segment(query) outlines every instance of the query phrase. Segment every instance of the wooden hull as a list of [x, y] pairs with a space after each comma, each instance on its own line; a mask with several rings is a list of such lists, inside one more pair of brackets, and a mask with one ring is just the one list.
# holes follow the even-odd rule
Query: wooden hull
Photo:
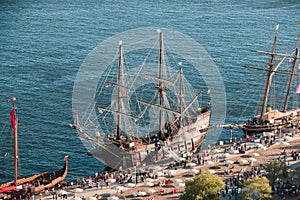
[[[43, 176], [44, 174], [48, 174], [48, 172], [42, 172], [44, 173], [34, 175], [30, 177], [26, 178], [22, 178], [17, 180], [17, 185], [21, 185], [25, 183], [32, 182], [30, 181], [38, 180], [38, 178]], [[1, 194], [1, 189], [9, 187], [15, 184], [14, 183], [12, 180], [11, 182], [5, 183], [0, 185], [0, 192]]]
[[258, 135], [263, 133], [264, 132], [272, 132], [276, 130], [279, 130], [285, 128], [293, 128], [294, 126], [292, 124], [288, 123], [284, 124], [277, 124], [267, 126], [263, 125], [249, 126], [245, 126], [242, 128], [245, 136], [248, 135]]
[[57, 177], [53, 179], [49, 179], [47, 180], [48, 184], [43, 184], [37, 187], [35, 187], [34, 192], [37, 193], [46, 189], [52, 188], [53, 187], [65, 179], [67, 175], [68, 169], [68, 159], [66, 155], [65, 160], [65, 166], [60, 170], [53, 173], [54, 177], [56, 173], [60, 175], [58, 176]]
[[[33, 188], [34, 193], [37, 193], [42, 191], [43, 190], [54, 187], [56, 185], [60, 182], [64, 180], [67, 174], [68, 170], [68, 160], [66, 155], [65, 158], [65, 166], [61, 169], [57, 171], [51, 173], [47, 172], [45, 172], [26, 178], [18, 179], [17, 181], [17, 185], [25, 187], [27, 184], [32, 188]], [[0, 194], [2, 193], [9, 194], [18, 193], [18, 189], [14, 182], [10, 182], [0, 185]], [[38, 186], [34, 186], [38, 183], [41, 184]]]
[[284, 128], [294, 128], [298, 127], [299, 129], [300, 119], [300, 109], [295, 109], [297, 110], [286, 111], [288, 112], [284, 113], [278, 111], [274, 111], [266, 113], [265, 114], [263, 119], [266, 121], [267, 119], [267, 123], [245, 123], [242, 128], [244, 132], [245, 136], [248, 135], [255, 135], [260, 134], [264, 132], [270, 132]]
[[254, 126], [245, 126], [242, 128], [245, 135], [245, 136], [248, 135], [255, 135], [260, 134], [264, 132], [270, 132], [274, 131], [278, 129], [281, 129], [287, 126], [281, 125], [267, 125], [269, 126], [261, 125], [256, 125]]
[[161, 147], [155, 147], [155, 143], [149, 144], [135, 145], [133, 149], [129, 151], [125, 151], [120, 148], [108, 140], [104, 139], [101, 145], [101, 149], [88, 153], [88, 155], [97, 157], [107, 164], [109, 168], [117, 170], [122, 169], [130, 168], [141, 164], [148, 165], [156, 164], [160, 162], [170, 162], [170, 152], [174, 153], [178, 155], [180, 152], [184, 151], [186, 152], [191, 151], [200, 147], [205, 137], [206, 133], [209, 128], [210, 110], [199, 114], [193, 123], [186, 126], [180, 127], [177, 134], [173, 136], [171, 136], [165, 141], [165, 145]]

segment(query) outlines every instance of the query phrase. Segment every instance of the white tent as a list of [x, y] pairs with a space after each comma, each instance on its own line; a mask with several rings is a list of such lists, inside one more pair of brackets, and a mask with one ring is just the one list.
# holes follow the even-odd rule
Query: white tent
[[160, 177], [160, 176], [164, 176], [164, 173], [159, 171], [155, 172], [154, 171], [154, 175]]
[[115, 183], [116, 181], [116, 179], [107, 179], [106, 182], [111, 183]]
[[153, 165], [155, 166], [151, 166], [147, 169], [155, 171], [157, 170], [161, 170], [163, 168], [157, 165]]
[[136, 185], [133, 183], [129, 183], [125, 184], [125, 187], [134, 188]]
[[211, 174], [215, 174], [216, 173], [215, 170], [212, 170], [210, 169], [206, 171], [206, 173]]
[[214, 162], [209, 160], [209, 161], [206, 162], [206, 164], [214, 164]]
[[147, 196], [147, 193], [145, 192], [139, 191], [141, 192], [137, 192], [137, 196]]
[[176, 175], [177, 171], [176, 173], [176, 170], [167, 170], [165, 173], [167, 174], [165, 175], [172, 176]]
[[184, 181], [181, 179], [172, 179], [172, 182], [175, 183], [182, 183]]
[[239, 151], [237, 150], [229, 150], [228, 152], [231, 154], [239, 154]]
[[81, 200], [83, 199], [79, 197], [75, 197], [70, 200]]
[[289, 141], [293, 139], [292, 137], [288, 136], [284, 136], [283, 139], [286, 139], [284, 140]]
[[57, 194], [64, 195], [66, 195], [70, 193], [64, 190], [59, 190]]
[[258, 160], [256, 159], [251, 157], [249, 158], [248, 159], [249, 162], [254, 162]]
[[244, 159], [239, 159], [237, 162], [241, 164], [249, 163], [248, 162], [248, 161]]
[[148, 189], [146, 192], [150, 194], [155, 193], [157, 191], [153, 189]]
[[78, 193], [84, 192], [83, 191], [83, 189], [81, 188], [75, 188], [73, 192]]
[[148, 182], [153, 182], [154, 180], [150, 178], [147, 178], [143, 181]]
[[119, 200], [119, 197], [117, 196], [112, 196], [107, 198], [109, 200]]
[[196, 165], [196, 163], [190, 162], [185, 165], [188, 167], [195, 167]]
[[221, 153], [223, 151], [219, 149], [213, 149], [212, 152], [215, 153]]
[[182, 161], [186, 161], [186, 158], [180, 157], [179, 156], [179, 160]]
[[195, 169], [189, 169], [187, 172], [194, 174], [198, 174], [199, 172], [199, 170]]
[[272, 132], [263, 132], [264, 137], [265, 136], [270, 136], [268, 137], [274, 136], [274, 133]]
[[143, 186], [150, 187], [154, 186], [154, 183], [150, 182], [145, 182], [143, 185]]
[[225, 164], [233, 164], [235, 162], [231, 160], [227, 160], [226, 159]]
[[281, 140], [280, 145], [286, 147], [284, 146], [288, 146], [291, 145], [287, 142], [282, 141]]
[[257, 157], [261, 155], [257, 153], [253, 153], [252, 152], [251, 156]]

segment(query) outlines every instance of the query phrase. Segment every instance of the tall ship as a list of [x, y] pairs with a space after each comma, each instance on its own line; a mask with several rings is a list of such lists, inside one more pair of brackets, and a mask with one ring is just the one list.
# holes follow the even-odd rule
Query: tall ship
[[[66, 178], [68, 170], [68, 156], [64, 157], [65, 161], [65, 165], [60, 169], [56, 171], [51, 172], [45, 171], [41, 173], [33, 175], [29, 177], [20, 177], [19, 172], [19, 162], [20, 158], [19, 158], [18, 135], [18, 128], [17, 107], [15, 103], [10, 114], [11, 118], [11, 122], [13, 134], [14, 142], [13, 148], [14, 152], [14, 180], [9, 182], [0, 184], [0, 198], [9, 199], [25, 199], [29, 198], [33, 195], [39, 193], [44, 190], [48, 189], [53, 188], [60, 183]], [[14, 101], [16, 98], [9, 98], [8, 102]]]
[[[298, 35], [298, 39], [295, 50], [292, 55], [285, 54], [276, 52], [276, 48], [278, 33], [279, 25], [276, 25], [276, 32], [274, 38], [271, 52], [261, 51], [256, 52], [267, 55], [270, 55], [269, 62], [266, 68], [255, 67], [251, 66], [244, 66], [248, 68], [261, 71], [267, 73], [266, 82], [263, 92], [262, 105], [260, 109], [260, 114], [256, 115], [250, 120], [245, 121], [243, 124], [234, 124], [222, 125], [219, 127], [230, 128], [241, 128], [246, 136], [249, 135], [257, 135], [261, 134], [265, 132], [280, 132], [281, 129], [295, 129], [299, 130], [300, 114], [299, 102], [300, 84], [299, 79], [297, 80], [297, 76], [299, 77], [299, 73], [296, 72], [299, 67], [299, 50], [298, 48], [300, 40], [300, 35]], [[287, 76], [288, 80], [284, 92], [280, 92], [280, 99], [282, 110], [277, 109], [273, 109], [270, 105], [273, 100], [269, 95], [271, 86], [273, 82], [273, 78], [276, 74], [279, 75]], [[288, 58], [288, 63], [292, 64], [289, 71], [277, 71], [280, 67]], [[288, 103], [292, 95], [296, 100], [296, 105], [293, 109], [292, 103]]]
[[178, 62], [178, 66], [171, 68], [166, 57], [164, 46], [163, 33], [159, 31], [158, 50], [158, 55], [155, 60], [149, 53], [146, 57], [151, 60], [152, 64], [147, 64], [145, 59], [139, 67], [126, 70], [124, 66], [124, 52], [122, 40], [119, 44], [117, 52], [117, 64], [107, 69], [99, 88], [97, 90], [99, 98], [96, 102], [97, 119], [100, 123], [100, 127], [92, 134], [88, 133], [83, 124], [78, 123], [78, 112], [74, 112], [75, 118], [74, 124], [71, 126], [78, 130], [78, 137], [85, 142], [91, 143], [93, 147], [87, 154], [101, 159], [110, 168], [119, 170], [144, 165], [149, 165], [168, 162], [175, 159], [179, 159], [178, 154], [184, 152], [190, 152], [200, 147], [210, 126], [210, 104], [207, 96], [210, 91], [208, 91], [203, 95], [207, 97], [206, 101], [201, 100], [203, 106], [199, 106], [203, 91], [196, 91], [184, 76], [182, 62]]

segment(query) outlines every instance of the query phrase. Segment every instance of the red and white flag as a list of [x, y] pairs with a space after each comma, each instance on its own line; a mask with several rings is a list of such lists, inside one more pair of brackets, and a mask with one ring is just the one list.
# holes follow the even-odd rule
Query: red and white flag
[[17, 127], [16, 119], [15, 114], [15, 109], [12, 109], [11, 114], [10, 112], [11, 119], [11, 123], [14, 131], [16, 131]]
[[208, 96], [211, 92], [211, 90], [209, 88], [206, 93]]
[[300, 94], [300, 84], [299, 84], [296, 89], [296, 94]]
[[17, 99], [14, 97], [12, 97], [8, 99], [8, 102], [15, 101]]

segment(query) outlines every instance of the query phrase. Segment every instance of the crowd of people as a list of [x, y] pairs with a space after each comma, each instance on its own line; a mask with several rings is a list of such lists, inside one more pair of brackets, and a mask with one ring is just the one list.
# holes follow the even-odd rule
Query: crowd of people
[[[182, 159], [170, 164], [167, 168], [175, 170], [189, 168], [188, 163], [193, 163], [198, 166], [204, 166], [210, 163], [208, 162], [220, 163], [224, 162], [226, 167], [222, 176], [225, 186], [222, 192], [223, 197], [226, 199], [238, 199], [241, 192], [242, 184], [246, 181], [253, 178], [258, 177], [266, 176], [266, 172], [263, 165], [255, 166], [251, 162], [240, 169], [226, 164], [225, 163], [226, 158], [223, 158], [219, 155], [228, 153], [233, 154], [239, 154], [244, 155], [245, 152], [253, 149], [253, 146], [250, 141], [243, 141], [239, 139], [234, 139], [231, 143], [224, 145], [212, 145], [200, 152], [184, 152], [180, 155]], [[153, 171], [145, 169], [141, 170], [134, 170], [120, 171], [96, 173], [94, 176], [88, 176], [81, 179], [70, 181], [65, 185], [59, 185], [54, 189], [57, 190], [68, 188], [76, 188], [78, 187], [83, 189], [92, 188], [102, 189], [111, 188], [112, 184], [121, 186], [130, 183], [136, 184], [144, 181], [148, 178], [154, 179], [158, 178]], [[272, 189], [276, 193], [283, 199], [284, 199], [286, 195], [299, 195], [300, 189], [299, 183], [294, 182], [294, 177], [287, 180], [277, 179]], [[298, 161], [300, 158], [300, 151], [294, 150], [290, 151], [284, 147], [277, 159], [289, 165], [293, 161]], [[152, 186], [164, 186], [171, 183], [171, 179], [165, 178], [165, 181], [160, 180]], [[275, 137], [269, 139], [269, 141], [275, 141]], [[274, 143], [268, 143], [268, 147]], [[57, 195], [52, 197], [56, 199]], [[107, 181], [110, 179], [115, 181]], [[249, 169], [245, 170], [247, 166]]]
[[[187, 163], [194, 163], [199, 166], [207, 165], [208, 161], [215, 162], [225, 161], [221, 158], [218, 153], [229, 153], [233, 151], [238, 151], [239, 154], [243, 154], [248, 151], [253, 149], [253, 145], [250, 145], [250, 140], [243, 141], [235, 139], [232, 143], [225, 145], [220, 145], [208, 146], [208, 148], [201, 152], [196, 153], [194, 152], [184, 152], [181, 154], [182, 160], [170, 164], [167, 168], [175, 170], [188, 167]], [[224, 180], [225, 186], [222, 195], [229, 199], [238, 199], [241, 192], [242, 184], [246, 181], [253, 178], [258, 177], [266, 176], [266, 172], [263, 165], [253, 166], [253, 163], [249, 163], [250, 169], [241, 168], [240, 170], [228, 167], [224, 171]], [[91, 183], [91, 181], [95, 183], [97, 187], [110, 187], [106, 180], [111, 178], [115, 179], [118, 184], [133, 182], [133, 173], [124, 172], [112, 173], [105, 173], [97, 174], [93, 179], [89, 178], [82, 182], [81, 184]], [[290, 180], [284, 181], [281, 179], [277, 179], [273, 189], [283, 200], [286, 195], [299, 195], [300, 185], [293, 182], [293, 176]], [[300, 156], [300, 151], [293, 151], [289, 152], [284, 148], [277, 160], [285, 162], [288, 166], [291, 161], [298, 161]], [[139, 182], [143, 182], [147, 178], [158, 178], [149, 172], [142, 173], [135, 173], [134, 181]], [[266, 143], [261, 141], [275, 141], [275, 137], [269, 138], [259, 138], [261, 143], [268, 146], [273, 145], [273, 142]], [[165, 182], [161, 182], [159, 185], [169, 184], [167, 180]], [[104, 183], [107, 185], [97, 185], [97, 183]]]

